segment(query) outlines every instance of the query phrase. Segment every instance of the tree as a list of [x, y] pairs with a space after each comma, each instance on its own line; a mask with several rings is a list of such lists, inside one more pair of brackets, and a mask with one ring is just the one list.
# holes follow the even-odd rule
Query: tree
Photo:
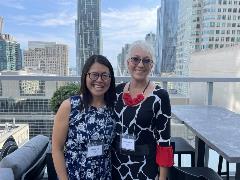
[[55, 113], [59, 110], [58, 109], [63, 101], [71, 96], [77, 95], [80, 94], [80, 86], [77, 84], [71, 83], [64, 86], [61, 86], [60, 88], [55, 91], [51, 99], [50, 100], [50, 106], [51, 110]]

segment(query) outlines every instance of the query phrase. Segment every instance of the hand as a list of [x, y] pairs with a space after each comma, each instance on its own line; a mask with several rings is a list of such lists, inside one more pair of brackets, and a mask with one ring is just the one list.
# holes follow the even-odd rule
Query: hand
[[166, 177], [161, 177], [160, 175], [159, 180], [166, 180]]

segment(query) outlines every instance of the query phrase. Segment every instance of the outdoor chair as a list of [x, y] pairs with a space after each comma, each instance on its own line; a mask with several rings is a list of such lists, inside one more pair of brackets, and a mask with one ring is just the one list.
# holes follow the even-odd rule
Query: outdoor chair
[[9, 136], [11, 137], [8, 137], [6, 141], [4, 143], [0, 153], [0, 160], [2, 159], [13, 152], [18, 149], [17, 143], [16, 142], [14, 138], [12, 137], [14, 136]]
[[218, 173], [220, 176], [225, 175], [226, 175], [226, 180], [229, 180], [229, 163], [230, 162], [226, 161], [226, 171], [224, 172], [222, 172], [222, 168], [223, 158], [220, 154], [219, 157], [218, 169]]
[[174, 142], [175, 145], [174, 154], [177, 154], [178, 158], [178, 166], [181, 167], [181, 155], [183, 154], [187, 154], [191, 155], [191, 167], [194, 167], [195, 165], [195, 150], [184, 138], [180, 137], [171, 137], [171, 142]]
[[222, 180], [222, 179], [215, 171], [210, 168], [206, 167], [177, 167], [173, 166], [172, 168], [171, 166], [169, 173], [169, 177], [168, 175], [169, 180]]

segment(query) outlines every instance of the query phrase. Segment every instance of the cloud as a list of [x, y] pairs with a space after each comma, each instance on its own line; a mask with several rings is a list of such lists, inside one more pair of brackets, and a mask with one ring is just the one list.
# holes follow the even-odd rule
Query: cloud
[[20, 10], [24, 10], [26, 8], [22, 5], [21, 0], [2, 0], [0, 3], [1, 7], [2, 6], [13, 8]]
[[63, 6], [75, 6], [77, 4], [77, 0], [60, 0], [55, 2], [58, 3], [56, 4]]
[[40, 14], [38, 15], [24, 16], [26, 15], [13, 16], [12, 19], [14, 19], [17, 23], [18, 25], [35, 26], [40, 26], [44, 27], [49, 26], [65, 26], [74, 25], [76, 17], [77, 16], [73, 13], [70, 13], [66, 11], [62, 11], [62, 12]]
[[103, 41], [104, 39], [103, 46], [103, 54], [110, 58], [114, 66], [116, 66], [116, 60], [117, 56], [121, 51], [122, 47], [127, 43], [131, 43], [137, 40], [143, 40], [146, 34], [150, 32], [156, 33], [157, 11], [157, 6], [153, 8], [148, 8], [137, 6], [135, 7], [127, 8], [119, 10], [120, 9], [109, 9], [106, 11], [102, 12], [102, 27]]

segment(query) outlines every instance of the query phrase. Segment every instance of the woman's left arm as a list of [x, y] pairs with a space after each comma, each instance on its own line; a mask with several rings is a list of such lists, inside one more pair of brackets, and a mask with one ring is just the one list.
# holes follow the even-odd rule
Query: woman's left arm
[[160, 100], [160, 107], [157, 114], [156, 115], [156, 133], [157, 143], [156, 158], [156, 162], [160, 168], [160, 173], [159, 180], [166, 180], [166, 179], [168, 172], [168, 168], [172, 166], [174, 164], [173, 161], [173, 150], [171, 146], [170, 145], [170, 126], [171, 116], [171, 108], [169, 96], [167, 91], [163, 89], [161, 89], [159, 94]]

